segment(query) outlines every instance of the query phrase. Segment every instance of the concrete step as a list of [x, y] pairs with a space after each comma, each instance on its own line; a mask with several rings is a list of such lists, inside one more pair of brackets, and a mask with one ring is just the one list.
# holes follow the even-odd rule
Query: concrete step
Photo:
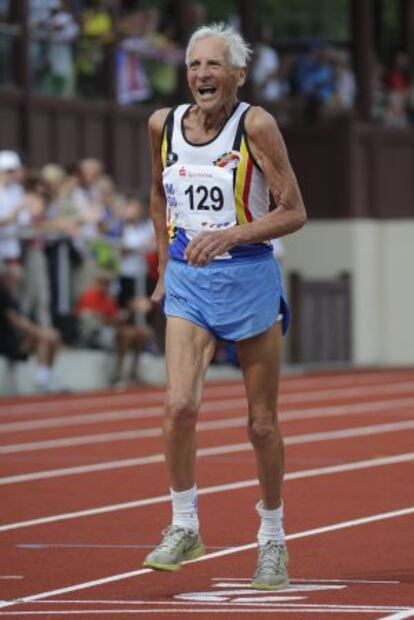
[[[83, 391], [107, 388], [114, 369], [114, 355], [109, 352], [93, 350], [67, 348], [61, 352], [56, 364], [55, 374], [60, 383], [72, 391]], [[0, 357], [0, 395], [21, 394], [32, 394], [35, 390], [34, 381], [36, 364], [33, 357], [26, 362], [15, 364], [12, 368], [4, 358]], [[141, 355], [139, 365], [139, 377], [144, 384], [157, 385], [164, 385], [166, 381], [164, 357], [145, 352]], [[226, 365], [211, 365], [207, 373], [207, 380], [236, 379], [241, 377], [240, 369]], [[126, 370], [131, 367], [131, 359], [127, 358], [124, 365]]]

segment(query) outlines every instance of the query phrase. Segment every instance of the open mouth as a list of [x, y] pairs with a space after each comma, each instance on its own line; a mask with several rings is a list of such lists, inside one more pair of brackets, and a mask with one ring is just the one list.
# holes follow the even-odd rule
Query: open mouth
[[213, 86], [203, 86], [198, 89], [198, 93], [203, 97], [207, 97], [212, 96], [216, 93], [216, 88]]

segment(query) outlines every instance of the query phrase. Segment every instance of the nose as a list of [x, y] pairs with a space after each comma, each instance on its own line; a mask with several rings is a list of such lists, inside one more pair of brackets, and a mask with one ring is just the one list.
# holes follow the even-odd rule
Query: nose
[[198, 68], [197, 75], [197, 76], [200, 80], [204, 80], [210, 77], [211, 73], [209, 65], [207, 63], [203, 64], [200, 64]]

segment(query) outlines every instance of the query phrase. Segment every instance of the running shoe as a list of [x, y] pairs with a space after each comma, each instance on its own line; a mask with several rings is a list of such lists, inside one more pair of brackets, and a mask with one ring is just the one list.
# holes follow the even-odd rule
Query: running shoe
[[191, 529], [172, 525], [163, 531], [163, 537], [159, 546], [150, 553], [143, 562], [143, 566], [158, 570], [174, 572], [180, 569], [182, 562], [195, 559], [201, 557], [204, 553], [205, 549], [201, 537]]
[[259, 547], [259, 555], [256, 570], [252, 582], [252, 588], [260, 590], [278, 590], [288, 587], [289, 581], [287, 570], [288, 560], [288, 553], [285, 545], [276, 543], [275, 541], [269, 541], [263, 546]]

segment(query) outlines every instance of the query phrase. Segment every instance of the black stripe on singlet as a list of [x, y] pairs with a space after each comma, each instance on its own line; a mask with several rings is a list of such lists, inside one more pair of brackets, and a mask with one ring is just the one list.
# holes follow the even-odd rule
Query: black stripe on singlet
[[170, 159], [172, 155], [172, 140], [174, 124], [174, 114], [177, 106], [172, 108], [169, 112], [165, 121], [163, 133], [165, 137], [167, 143], [166, 160], [166, 167], [171, 166], [174, 162]]
[[[248, 107], [242, 114], [239, 120], [234, 140], [232, 149], [235, 151], [239, 151], [241, 146], [241, 142], [245, 131], [244, 123], [246, 115], [249, 109]], [[237, 167], [233, 171], [233, 191], [235, 188], [237, 172]]]

